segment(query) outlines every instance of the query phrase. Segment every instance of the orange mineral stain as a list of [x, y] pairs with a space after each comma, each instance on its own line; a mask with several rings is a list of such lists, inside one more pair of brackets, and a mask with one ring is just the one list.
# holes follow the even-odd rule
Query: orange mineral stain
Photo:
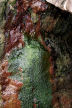
[[21, 108], [21, 103], [19, 99], [18, 98], [19, 91], [21, 88], [23, 84], [23, 83], [16, 80], [13, 80], [7, 77], [11, 75], [10, 72], [7, 72], [8, 64], [8, 63], [5, 59], [5, 62], [4, 60], [0, 67], [0, 84], [2, 88], [1, 90], [2, 94], [1, 93], [3, 102], [3, 108]]
[[[46, 45], [41, 32], [41, 24], [40, 20], [41, 16], [40, 17], [39, 12], [44, 12], [47, 8], [46, 2], [45, 2], [42, 0], [17, 0], [16, 5], [16, 13], [15, 17], [12, 12], [11, 10], [8, 14], [8, 16], [5, 26], [5, 32], [4, 30], [5, 35], [8, 34], [7, 38], [6, 36], [5, 54], [11, 50], [13, 48], [18, 46], [20, 42], [20, 45], [21, 43], [23, 47], [24, 45], [24, 41], [22, 39], [22, 35], [23, 37], [22, 30], [25, 33], [27, 33], [29, 37], [30, 36], [34, 33], [34, 38], [38, 40], [48, 52], [49, 53], [51, 53], [51, 48], [47, 46]], [[4, 108], [21, 108], [21, 104], [19, 98], [18, 100], [18, 95], [19, 91], [21, 88], [23, 84], [22, 83], [15, 80], [10, 79], [7, 77], [11, 75], [7, 72], [8, 64], [6, 61], [5, 63], [0, 66], [1, 69], [0, 70], [1, 75], [0, 73], [1, 80], [0, 78], [0, 83], [2, 86], [2, 95]], [[33, 20], [32, 22], [31, 14], [28, 10], [28, 8], [32, 8], [31, 9], [34, 13], [38, 15], [38, 19], [36, 23], [34, 24]], [[50, 67], [49, 71], [51, 78], [50, 80], [52, 81], [53, 80], [52, 77], [54, 73], [53, 60], [52, 60], [48, 63], [50, 63]], [[20, 68], [19, 69], [19, 70], [22, 74], [22, 69]], [[36, 104], [34, 104], [34, 108], [36, 108]], [[52, 27], [48, 28], [51, 29], [51, 28]]]

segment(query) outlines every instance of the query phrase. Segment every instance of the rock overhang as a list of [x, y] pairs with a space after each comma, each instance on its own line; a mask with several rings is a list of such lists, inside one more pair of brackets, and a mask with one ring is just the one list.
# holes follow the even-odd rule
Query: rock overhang
[[72, 0], [46, 0], [48, 3], [52, 4], [57, 7], [61, 9], [69, 12], [72, 13]]

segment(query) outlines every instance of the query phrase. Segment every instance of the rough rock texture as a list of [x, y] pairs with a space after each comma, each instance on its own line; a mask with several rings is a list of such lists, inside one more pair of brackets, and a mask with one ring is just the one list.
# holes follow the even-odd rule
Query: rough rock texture
[[[51, 108], [52, 106], [52, 90], [50, 80], [50, 76], [48, 72], [49, 70], [50, 65], [49, 62], [49, 57], [50, 55], [42, 48], [41, 47], [38, 42], [31, 40], [29, 44], [28, 41], [28, 39], [24, 39], [26, 43], [26, 46], [24, 48], [16, 49], [18, 50], [13, 50], [13, 51], [9, 58], [9, 71], [13, 73], [12, 74], [11, 78], [13, 79], [17, 79], [19, 82], [19, 80], [23, 82], [23, 86], [20, 93], [19, 98], [20, 99], [22, 104], [21, 107], [22, 108], [35, 108], [33, 107], [35, 103], [37, 104], [37, 107], [42, 108], [47, 108], [47, 107]], [[35, 101], [36, 99], [36, 102]]]
[[0, 3], [0, 60], [2, 55], [3, 55], [4, 46], [4, 42], [5, 36], [4, 38], [3, 28], [5, 20], [3, 18], [3, 12], [4, 4], [5, 0], [1, 0]]
[[[4, 40], [5, 38], [4, 37], [3, 28], [2, 28], [4, 24], [4, 20], [3, 22], [2, 18], [3, 20], [2, 15], [4, 5], [4, 1], [6, 0], [0, 0], [0, 59], [1, 60], [4, 50]], [[1, 94], [1, 91], [2, 87], [0, 83], [0, 108], [3, 108], [3, 102]], [[1, 65], [1, 61], [0, 61], [0, 65]], [[1, 76], [0, 79], [1, 81]], [[1, 74], [1, 73], [0, 72], [0, 74]]]
[[4, 50], [4, 34], [0, 32], [0, 59], [3, 54]]
[[48, 2], [56, 6], [57, 7], [61, 8], [60, 9], [68, 11], [72, 13], [72, 0], [45, 0]]
[[[53, 108], [71, 108], [72, 106], [72, 55], [72, 14], [68, 13], [72, 12], [70, 0], [31, 0], [27, 1], [23, 0], [17, 2], [12, 0], [7, 2], [6, 3], [5, 7], [1, 15], [3, 15], [3, 19], [6, 20], [5, 27], [4, 25], [5, 40], [5, 45], [3, 44], [3, 45], [0, 49], [0, 56], [2, 57], [4, 45], [5, 47], [6, 59], [8, 59], [9, 65], [8, 71], [12, 73], [12, 74], [11, 78], [14, 79], [22, 81], [24, 84], [22, 89], [21, 90], [19, 97], [22, 102], [22, 108], [32, 108], [33, 104], [33, 108], [37, 107], [42, 108], [51, 108], [53, 105]], [[1, 35], [1, 38], [2, 42], [4, 41], [3, 37], [4, 35]], [[69, 12], [63, 11], [61, 9], [65, 10], [69, 11]], [[56, 7], [51, 5], [52, 4], [56, 5]], [[52, 89], [51, 91], [51, 86], [48, 85], [52, 85]], [[27, 36], [27, 40], [23, 40], [26, 38]], [[57, 7], [59, 7], [62, 9], [56, 8]], [[37, 82], [41, 81], [40, 82], [40, 83]], [[50, 66], [50, 71], [49, 69]]]

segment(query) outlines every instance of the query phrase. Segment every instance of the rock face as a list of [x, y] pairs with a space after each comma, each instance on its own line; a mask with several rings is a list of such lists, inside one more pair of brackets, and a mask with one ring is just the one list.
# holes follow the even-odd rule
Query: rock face
[[3, 28], [5, 23], [4, 14], [3, 15], [5, 6], [4, 2], [5, 4], [5, 0], [0, 0], [0, 60], [4, 52], [4, 47], [5, 37], [3, 31], [4, 33], [4, 29]]
[[60, 9], [64, 10], [68, 11], [72, 13], [72, 0], [45, 0], [48, 2], [56, 6], [57, 7], [62, 8]]
[[35, 103], [37, 107], [42, 108], [47, 108], [47, 107], [51, 108], [52, 104], [51, 105], [52, 101], [52, 90], [50, 81], [49, 68], [50, 67], [49, 58], [50, 56], [47, 51], [46, 51], [42, 48], [41, 47], [38, 42], [37, 42], [33, 40], [30, 41], [30, 44], [28, 43], [28, 39], [26, 38], [24, 38], [26, 45], [24, 48], [17, 49], [13, 50], [13, 51], [8, 60], [9, 60], [9, 71], [12, 72], [11, 78], [15, 80], [16, 78], [19, 81], [23, 82], [23, 86], [21, 90], [19, 96], [20, 101], [21, 99], [21, 108], [33, 108], [34, 105]]
[[4, 50], [4, 43], [5, 39], [4, 41], [5, 37], [4, 39], [4, 34], [0, 32], [0, 59], [3, 54]]
[[[11, 79], [20, 81], [24, 84], [19, 95], [19, 99], [21, 100], [21, 106], [19, 107], [26, 108], [53, 108], [62, 108], [60, 107], [67, 108], [71, 108], [72, 106], [72, 94], [71, 96], [72, 90], [72, 13], [71, 15], [72, 9], [72, 1], [70, 0], [16, 0], [18, 1], [10, 0], [4, 4], [0, 7], [3, 11], [0, 12], [0, 14], [2, 18], [0, 22], [2, 24], [5, 20], [6, 22], [3, 30], [3, 24], [0, 28], [1, 29], [0, 42], [0, 57], [2, 58], [3, 51], [5, 50], [5, 58], [3, 59], [7, 59], [9, 64], [7, 68], [10, 73], [11, 71]], [[7, 91], [9, 86], [7, 86], [7, 89], [3, 92]], [[12, 103], [14, 101], [11, 101], [11, 105]], [[7, 106], [7, 108], [10, 107], [11, 106]], [[8, 101], [6, 102], [9, 104], [10, 105]], [[0, 102], [2, 103], [2, 99]], [[2, 7], [5, 6], [5, 8]], [[9, 93], [11, 93], [10, 90]], [[65, 11], [62, 10], [67, 10]], [[3, 33], [4, 30], [4, 35]], [[5, 40], [5, 45], [4, 43]], [[12, 85], [14, 84], [13, 82]]]

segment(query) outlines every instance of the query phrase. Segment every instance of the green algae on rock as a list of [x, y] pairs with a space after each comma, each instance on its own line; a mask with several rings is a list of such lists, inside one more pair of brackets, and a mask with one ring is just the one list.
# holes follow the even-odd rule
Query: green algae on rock
[[[49, 108], [47, 107], [51, 108], [52, 104], [52, 90], [50, 82], [49, 67], [50, 67], [49, 60], [50, 55], [49, 55], [47, 51], [46, 51], [42, 48], [41, 47], [38, 42], [37, 42], [33, 40], [31, 40], [30, 45], [27, 40], [26, 38], [25, 43], [26, 41], [26, 45], [25, 47], [21, 49], [13, 50], [12, 53], [9, 58], [9, 71], [13, 73], [12, 74], [11, 78], [19, 80], [23, 82], [23, 86], [20, 93], [19, 98], [21, 100], [22, 104], [21, 108], [31, 108], [33, 107], [33, 103], [36, 98], [37, 101], [37, 105], [38, 103], [39, 108]], [[20, 73], [19, 66], [22, 70]], [[17, 70], [17, 74], [16, 72]]]
[[[14, 31], [15, 29], [20, 28], [18, 32], [15, 33], [26, 32], [31, 35], [27, 35], [29, 38], [29, 40], [32, 36], [34, 38], [32, 34], [35, 34], [35, 31], [38, 35], [42, 35], [44, 42], [47, 37], [46, 44], [46, 45], [50, 45], [55, 51], [55, 53], [53, 52], [51, 55], [56, 58], [54, 58], [56, 63], [56, 69], [54, 74], [55, 74], [54, 82], [53, 82], [55, 86], [52, 92], [54, 92], [56, 96], [57, 93], [56, 92], [60, 93], [60, 91], [65, 91], [69, 92], [68, 89], [72, 90], [71, 82], [72, 76], [72, 62], [71, 64], [72, 58], [72, 42], [71, 44], [72, 36], [72, 32], [71, 34], [72, 26], [72, 16], [70, 13], [63, 11], [58, 8], [54, 7], [54, 6], [42, 1], [47, 1], [45, 0], [21, 0], [17, 0], [18, 5], [19, 6], [14, 8], [13, 6], [15, 2], [7, 2], [10, 3], [9, 10], [11, 13], [11, 14], [6, 13], [8, 18], [9, 17], [11, 18], [7, 20], [6, 26], [7, 30], [6, 33], [8, 33], [9, 29], [11, 34], [13, 32], [14, 35], [10, 35], [12, 36], [11, 39], [15, 41], [8, 40], [10, 44], [7, 45], [11, 45], [12, 43], [10, 42], [16, 42], [15, 40], [19, 37], [15, 37]], [[33, 40], [28, 42], [25, 39], [26, 44], [25, 48], [19, 49], [18, 49], [14, 47], [10, 47], [10, 49], [13, 48], [13, 50], [9, 58], [8, 56], [9, 62], [9, 69], [11, 73], [12, 71], [12, 78], [15, 79], [22, 81], [24, 84], [19, 97], [22, 102], [22, 107], [28, 108], [30, 107], [32, 108], [32, 106], [36, 101], [37, 106], [38, 106], [42, 108], [48, 107], [48, 101], [50, 104], [50, 108], [51, 108], [51, 99], [52, 101], [51, 89], [49, 85], [50, 84], [49, 79], [49, 74], [47, 70], [48, 70], [50, 66], [49, 59], [50, 55], [37, 43], [39, 42], [33, 41]], [[67, 1], [65, 0], [46, 0], [49, 1], [60, 1], [60, 3], [63, 1]], [[61, 100], [60, 97], [57, 96], [58, 101], [59, 99]], [[59, 104], [63, 103], [61, 101], [60, 100]], [[11, 21], [9, 24], [10, 19], [12, 20]], [[37, 39], [40, 39], [41, 41], [41, 37]], [[38, 20], [39, 22], [37, 25]], [[36, 4], [40, 3], [39, 4], [39, 5]], [[10, 0], [13, 1], [15, 0]], [[31, 6], [30, 4], [31, 1]], [[40, 21], [39, 19], [40, 16]], [[49, 93], [50, 95], [47, 94]], [[54, 107], [57, 108], [59, 107]], [[21, 6], [20, 4], [21, 2]], [[18, 11], [18, 15], [17, 13]], [[48, 84], [47, 82], [48, 80]], [[55, 88], [55, 92], [54, 90]]]

